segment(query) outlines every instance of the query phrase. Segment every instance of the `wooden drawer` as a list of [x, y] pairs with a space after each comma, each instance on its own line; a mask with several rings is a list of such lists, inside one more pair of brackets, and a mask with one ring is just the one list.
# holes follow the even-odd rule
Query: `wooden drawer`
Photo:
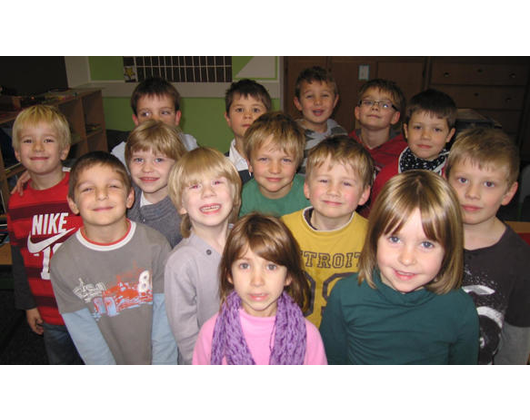
[[517, 87], [502, 87], [464, 86], [442, 85], [431, 85], [430, 87], [444, 92], [451, 96], [456, 103], [458, 108], [487, 109], [512, 110], [520, 110], [523, 106], [524, 101], [525, 89]]
[[497, 110], [487, 110], [479, 109], [478, 112], [483, 115], [491, 118], [502, 125], [503, 131], [512, 136], [516, 135], [519, 129], [519, 124], [521, 116], [521, 112], [517, 111]]
[[528, 65], [506, 64], [475, 64], [453, 63], [435, 62], [432, 66], [432, 70], [430, 84], [453, 84], [476, 85], [502, 85], [523, 86], [527, 84], [529, 69]]

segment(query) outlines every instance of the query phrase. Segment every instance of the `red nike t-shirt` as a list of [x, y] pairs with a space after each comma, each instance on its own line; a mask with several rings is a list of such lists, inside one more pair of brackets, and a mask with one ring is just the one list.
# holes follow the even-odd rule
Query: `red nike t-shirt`
[[82, 226], [82, 218], [72, 213], [67, 202], [69, 172], [65, 172], [65, 176], [62, 181], [53, 187], [45, 190], [34, 190], [28, 182], [24, 188], [23, 197], [15, 193], [10, 198], [7, 218], [10, 243], [20, 249], [22, 255], [30, 289], [34, 297], [41, 316], [44, 322], [55, 325], [64, 325], [64, 321], [58, 310], [51, 283], [49, 269], [50, 260], [60, 245], [64, 242]]

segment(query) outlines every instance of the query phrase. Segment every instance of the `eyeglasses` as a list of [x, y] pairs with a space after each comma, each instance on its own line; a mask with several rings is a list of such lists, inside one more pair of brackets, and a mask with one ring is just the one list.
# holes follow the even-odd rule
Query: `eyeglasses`
[[397, 107], [389, 101], [376, 101], [368, 99], [364, 99], [359, 101], [359, 104], [368, 108], [375, 106], [379, 107], [384, 110], [389, 110], [392, 108], [396, 111], [398, 111]]

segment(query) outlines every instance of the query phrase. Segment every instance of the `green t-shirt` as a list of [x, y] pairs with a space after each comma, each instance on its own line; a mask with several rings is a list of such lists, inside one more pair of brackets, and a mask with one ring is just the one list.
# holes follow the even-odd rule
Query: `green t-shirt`
[[287, 195], [278, 199], [270, 199], [262, 195], [255, 179], [253, 178], [244, 185], [242, 191], [242, 203], [239, 215], [242, 216], [253, 211], [258, 211], [266, 214], [270, 214], [279, 217], [303, 209], [311, 204], [304, 194], [303, 187], [305, 178], [302, 175], [296, 174], [292, 184], [291, 189]]
[[374, 273], [375, 290], [366, 283], [358, 284], [358, 273], [338, 281], [332, 290], [323, 314], [320, 330], [329, 364], [459, 364], [477, 364], [479, 345], [479, 329], [478, 316], [471, 297], [460, 288], [441, 295], [422, 289], [407, 293], [401, 293], [384, 284], [377, 269]]

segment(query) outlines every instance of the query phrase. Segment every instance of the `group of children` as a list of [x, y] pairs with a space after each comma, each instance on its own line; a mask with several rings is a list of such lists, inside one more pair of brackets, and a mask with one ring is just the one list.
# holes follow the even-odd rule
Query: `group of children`
[[[135, 130], [111, 153], [92, 152], [78, 158], [69, 171], [61, 165], [70, 148], [68, 122], [54, 107], [39, 105], [21, 111], [12, 129], [15, 155], [28, 171], [31, 181], [11, 197], [8, 212], [17, 308], [25, 309], [30, 328], [44, 336], [50, 363], [125, 364], [426, 364], [527, 363], [530, 346], [530, 280], [530, 248], [495, 215], [500, 206], [508, 203], [517, 190], [519, 163], [517, 148], [501, 130], [476, 128], [461, 133], [449, 151], [447, 146], [455, 132], [456, 105], [446, 94], [431, 89], [414, 96], [407, 107], [401, 90], [392, 82], [375, 78], [362, 87], [354, 112], [361, 128], [349, 134], [330, 118], [339, 96], [336, 83], [326, 70], [316, 67], [304, 70], [297, 79], [294, 104], [301, 113], [300, 121], [271, 108], [271, 98], [262, 84], [246, 79], [233, 83], [226, 93], [225, 119], [235, 135], [227, 154], [202, 146], [180, 130], [179, 94], [169, 82], [155, 78], [139, 84], [131, 100]], [[403, 114], [403, 137], [397, 128]]]

